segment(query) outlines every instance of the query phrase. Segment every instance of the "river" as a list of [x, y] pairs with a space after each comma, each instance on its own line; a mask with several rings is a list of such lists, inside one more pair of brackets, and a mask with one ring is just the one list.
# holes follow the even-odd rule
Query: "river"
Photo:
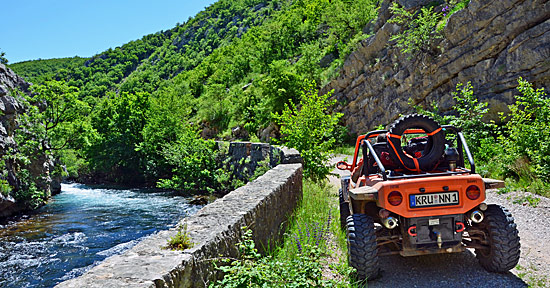
[[134, 246], [141, 238], [174, 225], [181, 219], [198, 211], [202, 206], [188, 204], [190, 198], [178, 196], [156, 190], [132, 189], [113, 189], [93, 187], [80, 184], [62, 184], [62, 193], [53, 197], [47, 204], [31, 215], [21, 217], [14, 221], [0, 224], [0, 287], [52, 287], [60, 282], [79, 276], [109, 256], [119, 254]]

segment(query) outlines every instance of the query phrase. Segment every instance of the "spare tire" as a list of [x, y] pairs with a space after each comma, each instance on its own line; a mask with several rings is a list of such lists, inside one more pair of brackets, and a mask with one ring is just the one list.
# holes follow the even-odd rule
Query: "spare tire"
[[[443, 154], [445, 146], [445, 136], [441, 129], [441, 126], [433, 119], [427, 116], [418, 114], [414, 114], [404, 116], [395, 121], [390, 128], [388, 137], [389, 155], [395, 163], [408, 170], [417, 172], [424, 171], [431, 171], [435, 166]], [[420, 158], [415, 158], [404, 153], [401, 143], [401, 137], [407, 129], [421, 129], [425, 131], [428, 136], [428, 143]]]

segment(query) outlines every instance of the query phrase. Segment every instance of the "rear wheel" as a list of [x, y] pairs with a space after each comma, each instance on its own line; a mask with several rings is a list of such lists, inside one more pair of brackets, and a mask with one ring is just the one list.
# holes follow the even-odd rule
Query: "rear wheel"
[[520, 240], [517, 227], [511, 214], [507, 209], [499, 205], [489, 205], [485, 213], [485, 220], [479, 224], [479, 228], [485, 233], [485, 239], [488, 245], [488, 249], [476, 249], [476, 255], [481, 266], [489, 272], [506, 272], [515, 267], [519, 261], [520, 253]]
[[349, 264], [357, 270], [357, 278], [360, 280], [366, 279], [371, 280], [380, 276], [380, 270], [377, 245], [375, 231], [374, 223], [371, 217], [364, 214], [353, 214], [347, 218], [347, 235]]
[[339, 201], [340, 219], [341, 228], [346, 230], [346, 221], [348, 216], [350, 216], [350, 214], [349, 203], [345, 201], [342, 189], [340, 189], [339, 192]]

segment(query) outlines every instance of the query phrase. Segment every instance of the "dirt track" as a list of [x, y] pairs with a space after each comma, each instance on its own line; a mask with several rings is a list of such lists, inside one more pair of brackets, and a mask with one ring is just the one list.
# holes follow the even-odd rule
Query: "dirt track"
[[[461, 287], [550, 287], [550, 199], [542, 197], [536, 208], [530, 206], [523, 201], [519, 201], [524, 193], [515, 192], [499, 195], [496, 190], [488, 190], [487, 195], [487, 204], [493, 203], [505, 206], [512, 212], [520, 234], [521, 254], [519, 265], [511, 271], [504, 274], [490, 273], [485, 271], [478, 263], [472, 249], [462, 253], [431, 255], [412, 257], [402, 257], [398, 255], [381, 257], [382, 278], [374, 281], [369, 281], [368, 287], [442, 287], [446, 288]], [[336, 187], [340, 186], [339, 177], [330, 176], [330, 183]], [[334, 164], [346, 156], [337, 156], [332, 159]], [[336, 170], [332, 172], [342, 175], [349, 173]]]

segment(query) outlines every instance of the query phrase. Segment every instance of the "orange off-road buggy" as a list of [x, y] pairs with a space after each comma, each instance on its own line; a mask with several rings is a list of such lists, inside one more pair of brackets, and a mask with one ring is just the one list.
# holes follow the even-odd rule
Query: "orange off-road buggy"
[[[458, 128], [448, 125], [441, 126], [430, 117], [415, 114], [402, 117], [392, 124], [388, 130], [372, 131], [357, 138], [353, 163], [339, 162], [336, 168], [350, 171], [352, 176], [342, 177], [342, 187], [339, 192], [341, 225], [347, 232], [348, 249], [350, 265], [357, 269], [357, 276], [361, 279], [374, 279], [380, 275], [379, 256], [394, 254], [406, 256], [441, 253], [463, 252], [467, 248], [473, 248], [481, 266], [490, 272], [505, 272], [515, 267], [519, 260], [520, 248], [518, 232], [513, 218], [507, 209], [498, 205], [486, 205], [485, 200], [485, 189], [503, 187], [503, 182], [482, 177], [475, 173], [475, 164], [464, 137]], [[465, 164], [465, 155], [468, 161], [469, 170]]]

